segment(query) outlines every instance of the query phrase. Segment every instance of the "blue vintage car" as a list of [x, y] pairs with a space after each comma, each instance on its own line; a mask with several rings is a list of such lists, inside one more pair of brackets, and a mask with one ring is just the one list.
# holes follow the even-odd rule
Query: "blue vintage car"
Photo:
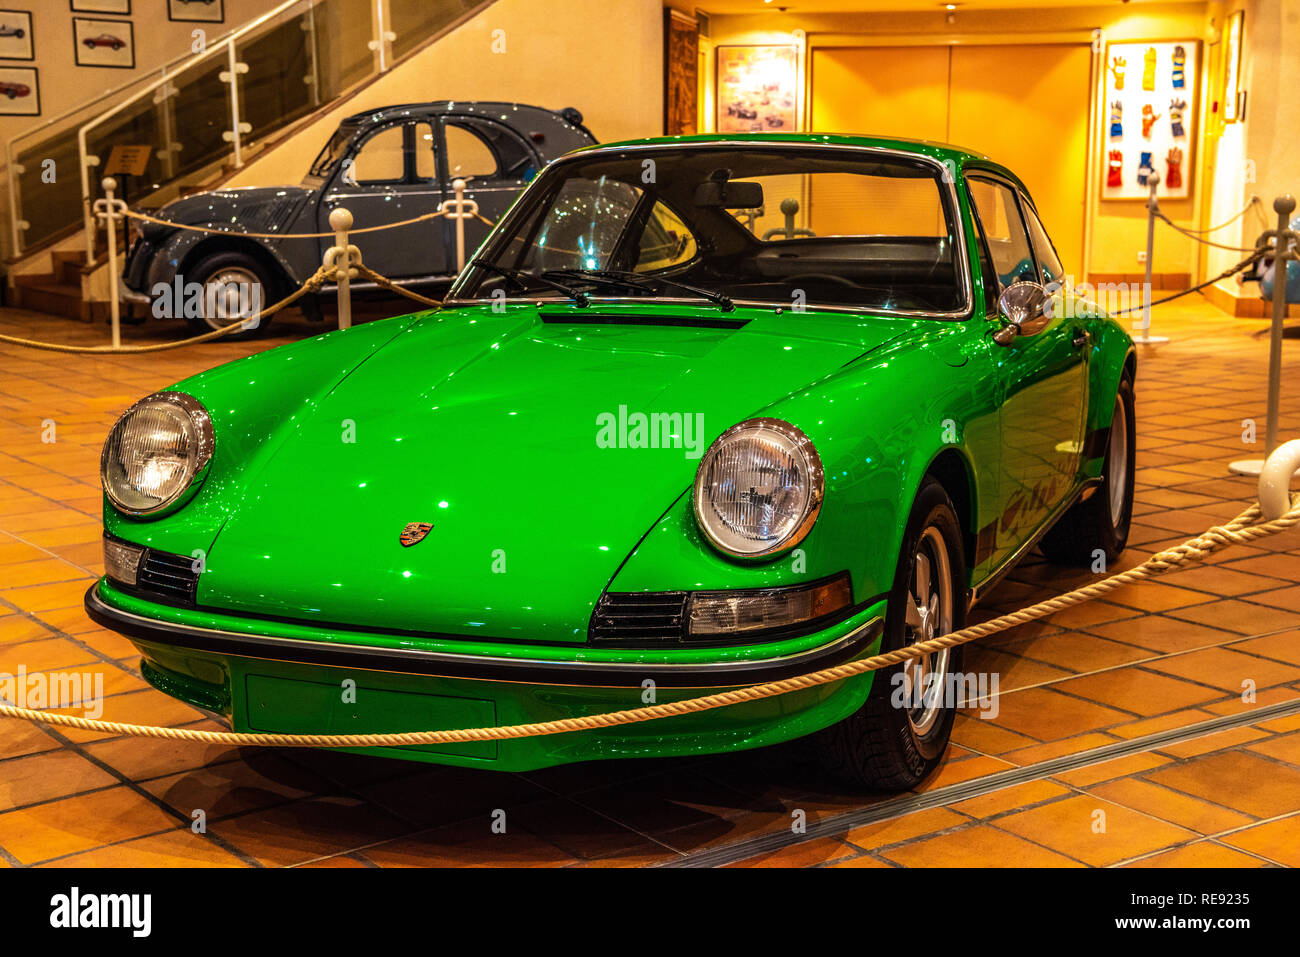
[[[273, 303], [298, 287], [316, 271], [333, 239], [264, 239], [250, 234], [296, 234], [329, 232], [329, 212], [342, 205], [354, 213], [354, 229], [402, 222], [432, 211], [452, 196], [455, 179], [466, 180], [466, 197], [477, 202], [480, 218], [466, 221], [466, 249], [471, 253], [528, 182], [549, 162], [570, 151], [596, 142], [576, 109], [557, 111], [513, 103], [446, 101], [386, 107], [346, 118], [315, 159], [301, 185], [218, 190], [185, 196], [156, 211], [156, 217], [170, 222], [221, 229], [220, 235], [143, 222], [126, 260], [124, 279], [132, 299], [142, 303], [160, 297], [153, 314], [186, 319], [197, 332], [205, 332], [239, 318], [239, 309], [214, 311], [215, 294], [238, 288], [256, 290], [245, 302]], [[436, 218], [356, 237], [367, 265], [401, 285], [440, 292], [458, 272], [454, 221]], [[320, 318], [319, 306], [310, 297], [300, 300], [309, 317]], [[173, 295], [173, 290], [213, 291], [214, 295]], [[352, 288], [363, 293], [373, 286], [355, 282]]]

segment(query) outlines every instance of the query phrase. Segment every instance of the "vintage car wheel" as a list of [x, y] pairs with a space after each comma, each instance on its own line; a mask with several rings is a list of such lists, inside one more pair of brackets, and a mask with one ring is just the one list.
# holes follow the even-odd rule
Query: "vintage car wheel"
[[1108, 564], [1118, 558], [1127, 543], [1133, 508], [1135, 454], [1134, 401], [1132, 380], [1123, 379], [1117, 392], [1109, 442], [1102, 470], [1102, 481], [1089, 498], [1074, 505], [1044, 537], [1041, 546], [1044, 555], [1053, 563], [1079, 566], [1093, 566], [1100, 551]]
[[[818, 746], [824, 766], [833, 774], [856, 785], [883, 790], [904, 790], [916, 785], [934, 769], [946, 749], [955, 713], [947, 678], [961, 669], [962, 647], [948, 649], [877, 672], [868, 700], [857, 712], [821, 733]], [[949, 496], [938, 482], [926, 478], [912, 508], [890, 596], [881, 650], [892, 650], [963, 628], [967, 601], [966, 576], [959, 521]]]
[[[208, 315], [209, 288], [230, 290], [232, 284], [245, 286], [250, 289], [256, 287], [263, 308], [270, 304], [269, 296], [272, 285], [263, 267], [252, 258], [242, 253], [224, 252], [201, 259], [186, 279], [198, 283], [204, 289], [202, 315], [186, 317], [191, 329], [197, 334], [206, 333], [230, 324], [241, 316], [238, 304], [231, 301], [225, 318], [218, 314]], [[252, 338], [262, 334], [272, 321], [269, 317], [263, 317], [255, 329], [227, 334], [224, 338], [231, 341]]]

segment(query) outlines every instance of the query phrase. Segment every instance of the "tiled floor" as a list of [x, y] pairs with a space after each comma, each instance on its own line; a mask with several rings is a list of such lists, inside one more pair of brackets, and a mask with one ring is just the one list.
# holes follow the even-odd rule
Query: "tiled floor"
[[[812, 823], [879, 803], [882, 797], [849, 793], [820, 775], [799, 742], [767, 751], [685, 760], [592, 764], [517, 775], [432, 767], [324, 752], [244, 749], [119, 738], [0, 720], [0, 861], [10, 865], [356, 866], [645, 864], [669, 861], [762, 835], [790, 835], [787, 845], [737, 862], [743, 865], [920, 866], [932, 865], [1259, 866], [1300, 864], [1300, 713], [1236, 727], [956, 800], [832, 834], [794, 841], [795, 811]], [[1208, 564], [1121, 591], [971, 647], [966, 670], [998, 673], [997, 717], [960, 716], [947, 762], [923, 792], [1300, 697], [1300, 531], [1215, 554]], [[0, 346], [0, 672], [91, 669], [105, 674], [105, 717], [144, 723], [209, 727], [203, 716], [146, 686], [131, 644], [86, 620], [81, 594], [100, 569], [98, 455], [106, 428], [130, 401], [205, 367], [320, 330], [292, 317], [277, 323], [275, 338], [252, 343], [208, 345], [140, 357], [71, 357]], [[1237, 513], [1252, 495], [1252, 482], [1227, 475], [1226, 462], [1261, 452], [1267, 345], [1261, 321], [1228, 318], [1197, 298], [1156, 310], [1156, 325], [1174, 341], [1142, 355], [1138, 382], [1139, 462], [1136, 517], [1123, 568]], [[1032, 559], [996, 589], [984, 616], [1022, 606], [1090, 578]], [[103, 342], [105, 329], [0, 310], [0, 332], [64, 341]], [[1282, 435], [1300, 431], [1300, 397], [1287, 381]], [[153, 341], [170, 331], [152, 326], [126, 329], [126, 341]], [[1243, 419], [1256, 419], [1261, 443], [1243, 445]], [[506, 834], [491, 829], [496, 809], [506, 811]], [[196, 809], [204, 812], [206, 831], [191, 828]], [[1294, 366], [1295, 343], [1286, 342], [1286, 369]], [[1255, 689], [1254, 703], [1243, 702], [1243, 683]]]

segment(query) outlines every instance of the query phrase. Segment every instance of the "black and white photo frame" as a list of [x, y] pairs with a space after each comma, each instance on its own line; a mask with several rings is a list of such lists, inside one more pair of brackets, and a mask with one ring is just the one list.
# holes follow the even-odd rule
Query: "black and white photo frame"
[[0, 9], [0, 60], [34, 60], [34, 47], [32, 17], [31, 11], [10, 9]]
[[39, 116], [41, 112], [40, 103], [38, 70], [33, 67], [16, 67], [0, 64], [0, 116]]
[[129, 15], [131, 11], [131, 0], [70, 0], [71, 11], [75, 13], [94, 13], [114, 15]]
[[130, 21], [74, 17], [73, 22], [75, 61], [78, 66], [109, 68], [132, 69], [135, 65], [135, 52], [133, 26]]
[[223, 23], [225, 18], [224, 11], [224, 0], [166, 0], [169, 20], [177, 22]]

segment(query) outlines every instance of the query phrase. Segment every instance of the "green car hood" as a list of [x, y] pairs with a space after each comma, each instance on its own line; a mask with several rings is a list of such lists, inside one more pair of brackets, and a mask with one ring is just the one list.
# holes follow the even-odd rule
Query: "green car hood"
[[[741, 327], [698, 327], [680, 322], [720, 322], [715, 311], [693, 320], [629, 306], [606, 310], [527, 305], [497, 313], [473, 308], [428, 314], [374, 352], [331, 391], [295, 413], [278, 448], [242, 481], [242, 498], [215, 538], [199, 588], [200, 604], [255, 614], [419, 632], [544, 641], [585, 642], [592, 607], [630, 552], [693, 481], [700, 455], [721, 432], [910, 329], [908, 320], [736, 310], [725, 318], [746, 321]], [[635, 426], [634, 413], [680, 413], [702, 424], [702, 434], [681, 430], [695, 448], [601, 447], [598, 425], [621, 417]], [[425, 539], [406, 548], [398, 540], [407, 523], [433, 524]]]

